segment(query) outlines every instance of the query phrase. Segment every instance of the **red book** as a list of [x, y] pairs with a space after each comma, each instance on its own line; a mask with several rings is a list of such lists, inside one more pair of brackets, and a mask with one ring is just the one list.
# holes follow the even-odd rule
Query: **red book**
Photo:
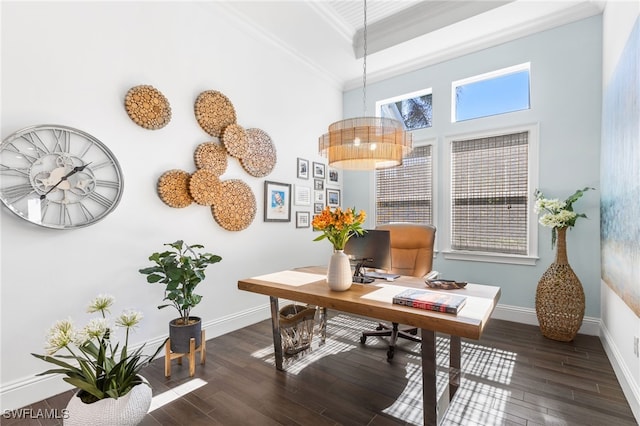
[[467, 299], [465, 296], [448, 293], [436, 292], [417, 289], [407, 289], [393, 297], [393, 303], [421, 309], [457, 314], [465, 304]]

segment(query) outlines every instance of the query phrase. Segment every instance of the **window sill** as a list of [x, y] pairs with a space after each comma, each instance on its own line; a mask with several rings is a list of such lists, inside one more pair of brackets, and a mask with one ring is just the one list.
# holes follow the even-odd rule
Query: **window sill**
[[491, 253], [486, 253], [463, 251], [442, 251], [444, 258], [450, 260], [458, 260], [509, 264], [534, 266], [539, 258], [536, 256], [530, 256], [514, 255]]

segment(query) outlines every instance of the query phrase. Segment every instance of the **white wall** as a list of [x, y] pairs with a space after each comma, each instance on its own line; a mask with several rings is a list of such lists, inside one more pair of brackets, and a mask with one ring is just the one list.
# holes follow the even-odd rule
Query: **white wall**
[[[519, 39], [367, 86], [368, 112], [372, 114], [377, 100], [432, 87], [434, 107], [432, 128], [414, 132], [414, 141], [436, 138], [436, 191], [434, 207], [437, 228], [443, 223], [444, 208], [443, 189], [448, 177], [441, 175], [445, 158], [445, 140], [447, 136], [535, 123], [539, 125], [539, 188], [549, 197], [566, 198], [577, 189], [587, 186], [598, 188], [599, 177], [600, 121], [601, 93], [593, 87], [599, 87], [601, 79], [601, 15], [586, 19]], [[531, 109], [451, 124], [451, 82], [456, 80], [527, 62], [531, 62]], [[447, 277], [500, 286], [502, 290], [499, 308], [507, 309], [534, 319], [535, 293], [538, 280], [552, 262], [555, 254], [551, 247], [550, 229], [538, 227], [538, 260], [535, 266], [525, 266], [451, 260], [445, 260], [439, 252], [433, 267]], [[568, 235], [568, 254], [570, 263], [583, 284], [586, 295], [586, 322], [593, 325], [600, 316], [599, 195], [597, 191], [588, 193], [575, 204], [576, 211], [587, 213], [589, 220], [581, 219]], [[374, 210], [373, 173], [351, 172], [345, 177], [345, 202], [349, 204]], [[345, 94], [345, 117], [362, 114], [362, 90], [358, 89]], [[447, 230], [441, 227], [437, 234], [437, 244]]]
[[[162, 299], [162, 288], [149, 285], [137, 269], [149, 265], [147, 255], [178, 239], [204, 244], [207, 250], [222, 256], [222, 262], [210, 267], [200, 290], [205, 299], [192, 313], [202, 317], [209, 338], [268, 317], [267, 297], [237, 291], [237, 279], [296, 266], [324, 263], [330, 249], [328, 244], [313, 243], [311, 229], [295, 229], [295, 223], [263, 223], [263, 181], [310, 184], [296, 179], [296, 157], [322, 162], [317, 155], [317, 139], [329, 123], [341, 118], [342, 90], [290, 53], [262, 37], [218, 2], [1, 2], [2, 21], [1, 130], [2, 138], [24, 127], [39, 124], [61, 124], [84, 130], [104, 142], [119, 159], [124, 175], [124, 195], [117, 209], [101, 222], [87, 228], [65, 231], [48, 230], [27, 223], [1, 207], [1, 350], [0, 391], [2, 409], [16, 408], [49, 396], [66, 388], [59, 377], [42, 381], [33, 375], [50, 367], [28, 354], [42, 353], [46, 330], [57, 320], [71, 316], [82, 326], [87, 302], [99, 293], [112, 293], [117, 299], [115, 313], [130, 307], [144, 311], [145, 319], [133, 337], [134, 343], [159, 342], [167, 335], [168, 321], [177, 315], [172, 311], [155, 309]], [[156, 194], [156, 181], [164, 171], [174, 168], [194, 172], [193, 153], [196, 146], [211, 139], [198, 125], [193, 112], [196, 95], [205, 90], [219, 90], [233, 102], [240, 126], [261, 128], [271, 136], [278, 153], [278, 165], [267, 178], [253, 178], [232, 158], [223, 179], [240, 178], [252, 187], [259, 208], [252, 224], [242, 232], [227, 232], [214, 221], [209, 209], [195, 204], [182, 210], [167, 207]], [[128, 117], [123, 104], [126, 91], [139, 84], [150, 84], [161, 90], [171, 103], [172, 120], [164, 129], [151, 131], [135, 125]]]
[[[640, 319], [603, 280], [601, 286], [602, 337], [603, 344], [610, 358], [636, 418], [640, 423], [640, 358], [634, 353], [633, 342], [633, 337], [640, 337]], [[604, 92], [614, 72], [632, 29], [640, 17], [640, 1], [616, 1], [607, 3], [603, 16], [603, 64], [602, 87]]]

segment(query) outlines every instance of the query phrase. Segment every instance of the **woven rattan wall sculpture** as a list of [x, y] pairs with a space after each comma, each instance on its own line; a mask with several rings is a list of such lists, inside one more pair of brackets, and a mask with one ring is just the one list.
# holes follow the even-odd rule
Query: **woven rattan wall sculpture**
[[219, 140], [199, 144], [193, 154], [196, 171], [192, 173], [176, 169], [169, 170], [160, 176], [157, 186], [159, 197], [168, 206], [176, 208], [184, 208], [194, 203], [210, 207], [213, 218], [223, 228], [230, 231], [239, 231], [247, 228], [254, 220], [257, 209], [256, 197], [248, 184], [239, 179], [224, 180], [222, 176], [227, 169], [229, 156], [238, 159], [243, 169], [250, 175], [256, 177], [265, 177], [275, 168], [277, 157], [275, 146], [267, 133], [260, 129], [255, 128], [245, 129], [236, 122], [235, 108], [227, 97], [218, 91], [208, 90], [199, 94], [195, 102], [194, 109], [196, 119], [203, 131]]
[[190, 174], [185, 171], [174, 169], [162, 174], [158, 180], [157, 190], [162, 201], [170, 207], [179, 208], [186, 207], [192, 204], [193, 200], [189, 190]]
[[236, 123], [236, 117], [235, 108], [227, 97], [218, 91], [209, 90], [200, 93], [195, 102], [195, 115], [198, 122], [202, 129], [208, 134], [215, 137], [220, 137], [227, 126]]
[[248, 143], [246, 154], [240, 160], [243, 167], [249, 174], [255, 177], [263, 177], [268, 175], [274, 169], [277, 160], [275, 147], [271, 139], [267, 133], [259, 129], [251, 128], [246, 131]]
[[153, 130], [162, 128], [168, 124], [171, 118], [171, 110], [169, 102], [161, 92], [152, 86], [148, 85], [140, 85], [132, 88], [128, 91], [125, 97], [125, 108], [131, 120], [142, 127]]

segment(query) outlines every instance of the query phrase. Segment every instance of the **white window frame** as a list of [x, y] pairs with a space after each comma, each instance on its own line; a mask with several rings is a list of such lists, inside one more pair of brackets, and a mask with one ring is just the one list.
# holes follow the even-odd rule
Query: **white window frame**
[[[445, 136], [444, 141], [445, 154], [442, 166], [443, 185], [442, 208], [443, 218], [439, 235], [443, 255], [445, 259], [526, 265], [535, 265], [538, 258], [538, 228], [537, 216], [533, 211], [535, 200], [532, 193], [538, 187], [539, 141], [539, 124], [536, 123], [505, 128]], [[519, 255], [457, 250], [451, 249], [451, 225], [452, 221], [451, 196], [451, 147], [454, 140], [483, 138], [528, 131], [528, 215], [527, 231], [528, 239], [528, 255]]]
[[[377, 117], [382, 117], [381, 110], [382, 106], [391, 103], [393, 103], [404, 100], [431, 94], [432, 96], [432, 112], [433, 110], [433, 91], [431, 87], [424, 89], [404, 94], [381, 100], [377, 101], [376, 100], [375, 113]], [[413, 129], [409, 131], [412, 131], [433, 128], [433, 124], [432, 126], [418, 129]], [[404, 124], [402, 118], [395, 118], [399, 121]], [[433, 122], [433, 116], [431, 121]]]
[[[529, 87], [530, 85], [531, 71], [530, 62], [520, 64], [474, 76], [454, 81], [451, 84], [451, 123], [457, 123], [456, 116], [456, 108], [457, 104], [456, 99], [456, 88], [463, 85], [477, 82], [492, 79], [498, 77], [504, 76], [522, 71], [529, 71]], [[529, 93], [529, 110], [531, 107], [531, 93]], [[489, 116], [487, 116], [472, 118], [474, 119], [481, 119]], [[461, 120], [465, 122], [469, 120]]]

